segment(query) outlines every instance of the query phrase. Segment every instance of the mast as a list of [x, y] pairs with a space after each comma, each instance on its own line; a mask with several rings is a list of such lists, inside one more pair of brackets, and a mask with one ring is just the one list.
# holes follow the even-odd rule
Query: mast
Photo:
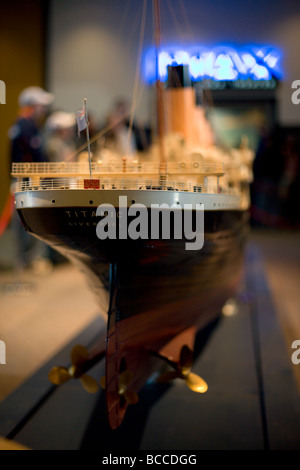
[[154, 0], [154, 17], [155, 29], [154, 34], [156, 54], [156, 96], [157, 118], [157, 126], [159, 146], [160, 156], [160, 178], [165, 181], [166, 175], [166, 162], [164, 144], [164, 117], [163, 90], [163, 86], [159, 78], [159, 54], [161, 43], [160, 11], [159, 8], [159, 0]]

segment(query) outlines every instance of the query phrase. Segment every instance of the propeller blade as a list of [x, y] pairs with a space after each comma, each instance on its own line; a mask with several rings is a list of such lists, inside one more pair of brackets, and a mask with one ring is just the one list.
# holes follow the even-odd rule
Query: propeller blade
[[62, 384], [66, 382], [70, 379], [70, 376], [67, 369], [63, 367], [54, 367], [49, 371], [48, 376], [48, 377], [51, 383], [55, 384], [53, 385], [58, 385]]
[[83, 374], [80, 378], [80, 382], [81, 382], [85, 390], [90, 393], [95, 393], [97, 392], [99, 387], [98, 386], [97, 381], [92, 377], [86, 374]]
[[126, 390], [124, 394], [124, 397], [127, 402], [127, 403], [131, 404], [135, 404], [137, 403], [139, 399], [138, 395], [134, 391], [128, 390]]
[[81, 366], [87, 361], [89, 354], [88, 350], [83, 346], [81, 345], [78, 345], [74, 346], [71, 352], [71, 361], [73, 366], [79, 367]]
[[186, 385], [193, 391], [199, 393], [204, 393], [207, 391], [208, 387], [207, 383], [199, 376], [192, 372], [191, 373], [190, 372], [185, 380]]
[[132, 381], [133, 379], [133, 375], [131, 371], [129, 370], [125, 370], [119, 375], [118, 384], [119, 384], [118, 391], [119, 396], [123, 396], [127, 403], [130, 404], [135, 404], [138, 402], [139, 398], [136, 392], [133, 391], [128, 389], [128, 387]]
[[127, 386], [131, 383], [133, 379], [133, 375], [131, 371], [129, 370], [124, 370], [119, 376], [119, 385], [122, 386]]

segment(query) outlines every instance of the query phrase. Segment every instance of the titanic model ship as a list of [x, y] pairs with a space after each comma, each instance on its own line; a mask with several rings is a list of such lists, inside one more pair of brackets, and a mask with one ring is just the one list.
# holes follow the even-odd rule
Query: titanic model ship
[[[195, 334], [218, 315], [226, 301], [238, 292], [243, 273], [243, 252], [246, 239], [249, 201], [248, 184], [251, 179], [251, 167], [252, 153], [245, 148], [226, 152], [211, 144], [201, 145], [194, 137], [198, 134], [201, 108], [197, 106], [193, 87], [169, 78], [169, 88], [164, 90], [165, 100], [171, 107], [163, 118], [169, 135], [159, 137], [152, 150], [153, 159], [144, 157], [144, 161], [121, 159], [112, 165], [103, 161], [47, 163], [13, 163], [12, 175], [16, 180], [15, 205], [26, 230], [65, 256], [85, 273], [88, 281], [102, 308], [107, 307], [107, 330], [105, 338], [101, 338], [98, 349], [89, 352], [82, 346], [75, 347], [72, 353], [72, 366], [53, 368], [48, 377], [56, 385], [72, 378], [79, 378], [87, 389], [94, 392], [95, 381], [85, 373], [96, 361], [105, 356], [106, 366], [105, 378], [100, 381], [106, 392], [106, 409], [111, 428], [116, 429], [122, 422], [128, 405], [136, 402], [140, 390], [165, 359], [172, 368], [163, 374], [162, 381], [181, 377], [191, 389], [197, 392], [205, 392], [207, 388], [205, 381], [191, 372]], [[173, 109], [179, 105], [182, 111], [179, 116]], [[190, 232], [186, 230], [186, 220], [191, 221]], [[170, 67], [170, 78], [175, 70]]]

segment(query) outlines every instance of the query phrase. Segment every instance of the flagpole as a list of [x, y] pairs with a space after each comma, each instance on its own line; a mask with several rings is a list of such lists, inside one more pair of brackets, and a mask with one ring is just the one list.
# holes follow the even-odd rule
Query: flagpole
[[89, 127], [87, 111], [87, 98], [84, 98], [84, 112], [86, 123], [86, 129], [87, 143], [88, 149], [89, 163], [90, 177], [92, 180], [92, 176], [91, 159], [90, 143], [89, 132]]

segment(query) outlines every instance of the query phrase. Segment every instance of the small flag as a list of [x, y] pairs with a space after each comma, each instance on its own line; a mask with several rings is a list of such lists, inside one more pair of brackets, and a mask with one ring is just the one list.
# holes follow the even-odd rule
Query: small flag
[[83, 131], [87, 126], [87, 122], [85, 112], [84, 110], [80, 110], [82, 111], [77, 111], [76, 116], [77, 120], [78, 134], [79, 137], [81, 131]]
[[87, 144], [88, 150], [89, 160], [90, 178], [92, 181], [92, 172], [91, 157], [90, 146], [89, 131], [89, 127], [87, 115], [87, 100], [85, 97], [83, 101], [83, 106], [82, 110], [78, 111], [76, 114], [78, 130], [78, 135], [79, 137], [81, 131], [85, 129], [86, 129]]

